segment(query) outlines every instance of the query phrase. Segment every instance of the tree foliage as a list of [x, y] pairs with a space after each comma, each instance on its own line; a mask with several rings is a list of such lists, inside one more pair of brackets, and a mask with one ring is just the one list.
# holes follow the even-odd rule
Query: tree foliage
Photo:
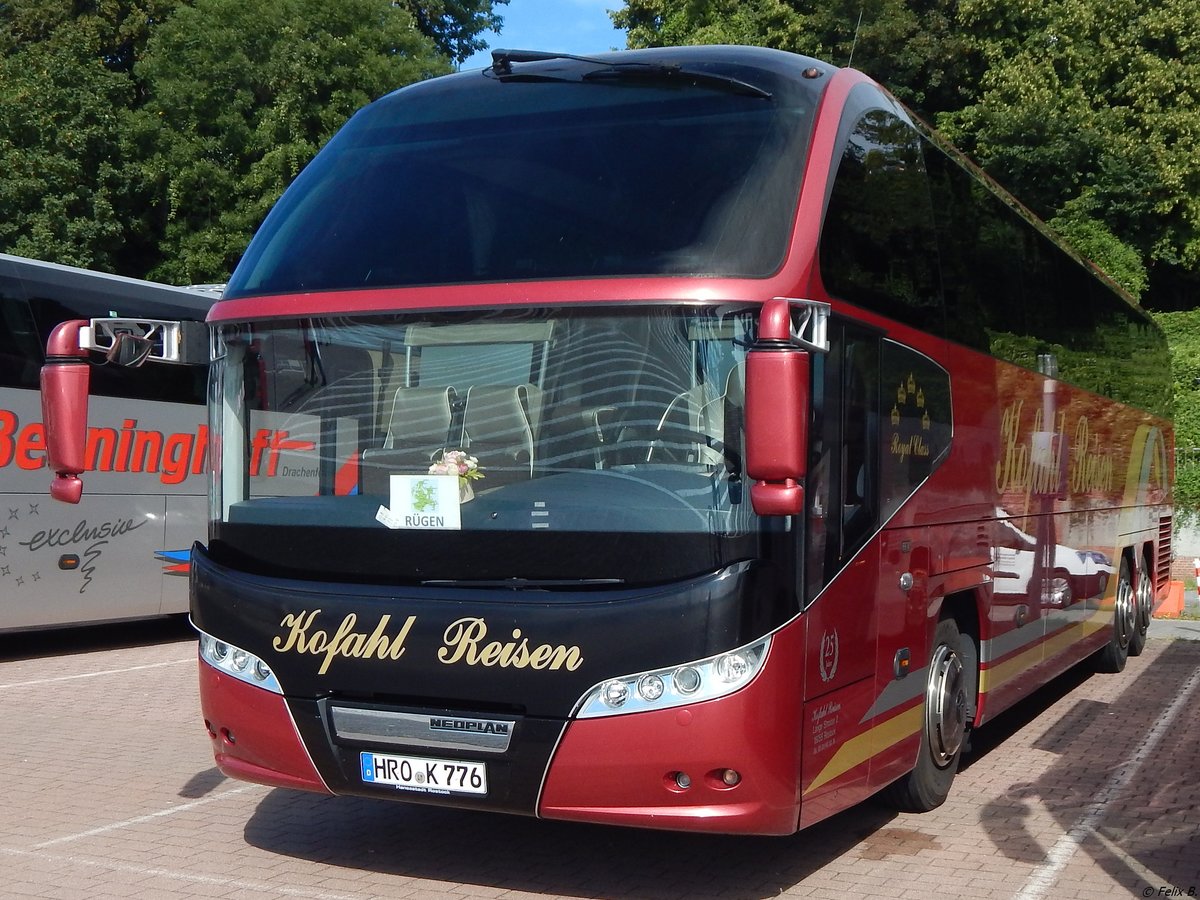
[[395, 87], [450, 70], [447, 62], [415, 28], [408, 11], [385, 0], [256, 0], [200, 0], [179, 10], [153, 34], [137, 72], [155, 89], [140, 115], [157, 126], [147, 167], [165, 218], [161, 257], [150, 275], [161, 280], [194, 282], [220, 279], [231, 270], [255, 228], [284, 189], [319, 148], [355, 110]]
[[1167, 335], [1171, 353], [1174, 388], [1174, 422], [1177, 453], [1176, 488], [1176, 507], [1194, 513], [1200, 510], [1200, 309], [1193, 310], [1155, 313], [1154, 317]]
[[262, 216], [297, 172], [356, 108], [397, 87], [443, 72], [484, 44], [479, 36], [502, 22], [493, 10], [509, 0], [146, 0], [3, 0], [0, 13], [0, 251], [142, 277], [179, 281], [224, 280]]
[[485, 49], [488, 44], [479, 36], [485, 31], [500, 31], [504, 19], [493, 11], [495, 6], [508, 4], [509, 0], [404, 0], [402, 5], [408, 9], [421, 32], [434, 41], [440, 52], [456, 63], [462, 63], [477, 51]]
[[130, 172], [134, 156], [125, 114], [137, 101], [138, 92], [128, 70], [134, 51], [146, 38], [130, 24], [133, 4], [113, 4], [114, 19], [106, 19], [90, 9], [77, 14], [68, 0], [39, 0], [0, 5], [0, 174], [0, 249], [15, 253], [101, 269], [118, 270], [128, 237], [128, 222], [137, 218], [136, 177]]
[[[961, 0], [960, 19], [973, 36], [986, 63], [976, 101], [941, 117], [939, 124], [1011, 189], [1046, 217], [1060, 216], [1073, 237], [1089, 219], [1095, 232], [1105, 231], [1115, 239], [1113, 256], [1097, 260], [1110, 272], [1123, 267], [1118, 258], [1133, 249], [1147, 271], [1175, 270], [1175, 278], [1158, 279], [1164, 292], [1178, 291], [1200, 267], [1200, 31], [1200, 1], [1166, 0], [1149, 6], [1130, 0]], [[1165, 295], [1150, 301], [1162, 306], [1178, 306], [1180, 298]]]

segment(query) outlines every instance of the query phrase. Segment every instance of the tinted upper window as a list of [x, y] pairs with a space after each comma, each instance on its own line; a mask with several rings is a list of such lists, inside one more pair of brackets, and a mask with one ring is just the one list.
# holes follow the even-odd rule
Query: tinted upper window
[[910, 124], [882, 108], [865, 111], [847, 138], [830, 193], [820, 247], [821, 278], [827, 290], [836, 297], [930, 332], [941, 333], [944, 323], [937, 271], [937, 248], [928, 181], [923, 162], [919, 135]]
[[933, 147], [926, 157], [936, 212], [947, 317], [947, 337], [1030, 369], [1041, 370], [1085, 389], [1158, 414], [1169, 415], [1171, 399], [1171, 370], [1164, 336], [1148, 317], [1079, 262], [1015, 206], [994, 192], [955, 159]]
[[[403, 89], [360, 111], [299, 178], [270, 215], [229, 284], [226, 296], [326, 289], [600, 276], [699, 274], [752, 277], [769, 275], [780, 266], [788, 245], [818, 84], [773, 70], [728, 61], [680, 66], [749, 83], [761, 91], [740, 90], [733, 81], [617, 77], [593, 78], [597, 65], [565, 61], [521, 67], [511, 79], [470, 72]], [[774, 53], [769, 59], [798, 68], [799, 57]]]

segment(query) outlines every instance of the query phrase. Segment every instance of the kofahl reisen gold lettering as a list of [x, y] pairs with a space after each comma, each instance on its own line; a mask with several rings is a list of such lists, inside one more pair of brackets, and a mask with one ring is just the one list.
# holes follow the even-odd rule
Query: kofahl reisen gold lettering
[[357, 615], [351, 612], [344, 617], [331, 638], [325, 630], [310, 631], [316, 617], [321, 609], [285, 615], [280, 626], [289, 630], [286, 636], [276, 636], [272, 642], [274, 649], [281, 653], [290, 651], [317, 656], [325, 656], [317, 674], [325, 675], [335, 657], [355, 658], [374, 657], [381, 660], [386, 659], [397, 660], [405, 653], [404, 643], [415, 621], [416, 616], [409, 616], [397, 634], [390, 636], [385, 632], [391, 619], [390, 614], [383, 614], [372, 633], [356, 631]]
[[493, 667], [544, 670], [557, 670], [563, 668], [573, 672], [582, 665], [583, 659], [580, 647], [573, 646], [541, 644], [531, 647], [519, 628], [512, 631], [512, 640], [507, 642], [495, 641], [483, 642], [487, 635], [486, 621], [478, 617], [464, 617], [450, 624], [443, 634], [443, 646], [438, 652], [438, 658], [443, 664], [451, 665], [461, 662], [473, 666]]

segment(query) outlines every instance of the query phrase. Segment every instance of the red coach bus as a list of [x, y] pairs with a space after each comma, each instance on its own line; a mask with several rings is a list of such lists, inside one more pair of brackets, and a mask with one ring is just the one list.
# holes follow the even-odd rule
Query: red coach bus
[[[233, 777], [293, 788], [641, 827], [789, 834], [885, 788], [904, 809], [932, 809], [946, 798], [969, 732], [1066, 668], [1087, 659], [1112, 672], [1142, 648], [1154, 597], [1166, 589], [1171, 531], [1170, 378], [1164, 339], [1143, 313], [861, 73], [782, 52], [738, 46], [627, 51], [590, 58], [496, 50], [492, 67], [409, 86], [362, 109], [303, 172], [270, 214], [207, 320], [211, 330], [210, 417], [212, 480], [209, 540], [192, 551], [191, 587], [204, 717], [220, 769]], [[58, 428], [71, 432], [69, 372], [87, 372], [75, 339], [63, 336], [46, 395]], [[79, 469], [52, 447], [62, 495], [73, 494]], [[285, 492], [270, 472], [294, 474]]]

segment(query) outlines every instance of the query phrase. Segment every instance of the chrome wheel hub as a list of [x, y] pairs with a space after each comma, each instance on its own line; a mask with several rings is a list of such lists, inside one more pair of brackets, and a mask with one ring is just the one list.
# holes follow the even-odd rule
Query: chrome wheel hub
[[963, 743], [967, 722], [967, 703], [963, 665], [954, 650], [942, 643], [936, 649], [930, 663], [930, 672], [926, 698], [926, 733], [934, 762], [940, 767], [948, 766], [957, 755]]

